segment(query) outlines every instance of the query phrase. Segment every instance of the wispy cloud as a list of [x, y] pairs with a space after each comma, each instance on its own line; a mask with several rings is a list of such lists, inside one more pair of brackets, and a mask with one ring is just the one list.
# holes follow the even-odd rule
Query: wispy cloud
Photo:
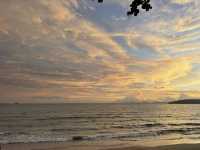
[[145, 13], [143, 11], [139, 17], [126, 17], [125, 12], [130, 1], [109, 0], [103, 5], [99, 5], [92, 1], [78, 0], [59, 0], [55, 1], [45, 0], [42, 1], [20, 0], [15, 1], [0, 1], [0, 8], [0, 94], [2, 98], [7, 100], [14, 99], [33, 102], [38, 98], [44, 98], [45, 102], [52, 97], [51, 102], [56, 100], [59, 97], [61, 101], [72, 102], [88, 101], [95, 102], [112, 102], [127, 98], [131, 98], [140, 101], [157, 101], [182, 98], [183, 97], [199, 97], [198, 90], [200, 86], [199, 71], [200, 66], [198, 61], [200, 58], [199, 48], [200, 32], [199, 15], [198, 17], [200, 3], [194, 0], [152, 1], [153, 11]]

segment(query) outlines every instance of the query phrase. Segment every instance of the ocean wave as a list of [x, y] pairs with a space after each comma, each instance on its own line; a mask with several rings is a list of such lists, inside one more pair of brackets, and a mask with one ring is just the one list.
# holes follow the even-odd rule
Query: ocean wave
[[142, 126], [147, 127], [162, 127], [167, 126], [165, 124], [157, 123], [145, 123], [147, 124], [143, 124]]
[[167, 125], [174, 126], [200, 126], [200, 123], [172, 123], [170, 124]]
[[[22, 134], [14, 135], [14, 136], [9, 133], [4, 133], [0, 132], [0, 142], [1, 144], [14, 143], [31, 143], [50, 142], [63, 142], [72, 141], [70, 142], [89, 140], [89, 141], [98, 140], [110, 140], [114, 139], [121, 140], [139, 140], [151, 137], [150, 138], [172, 134], [188, 135], [192, 136], [199, 135], [200, 129], [200, 128], [178, 128], [176, 129], [168, 129], [156, 130], [154, 131], [152, 130], [136, 132], [137, 131], [128, 132], [124, 132], [106, 133], [102, 133], [91, 135], [69, 135], [61, 134], [63, 135], [57, 134], [43, 134], [43, 136], [41, 136], [30, 134]], [[52, 129], [52, 131], [56, 132], [60, 132], [62, 133], [66, 130], [64, 129]]]
[[146, 123], [144, 124], [130, 124], [116, 125], [111, 125], [111, 128], [121, 129], [125, 129], [140, 128], [146, 128], [161, 127], [166, 127], [166, 124], [156, 123]]
[[199, 134], [200, 132], [200, 128], [179, 128], [177, 129], [165, 129], [154, 131], [135, 132], [124, 132], [118, 133], [102, 134], [91, 136], [78, 136], [72, 137], [72, 141], [73, 139], [76, 140], [92, 140], [105, 138], [108, 139], [123, 139], [132, 138], [134, 139], [148, 137], [161, 136], [171, 134], [177, 134], [192, 135]]
[[83, 128], [75, 127], [73, 128], [60, 128], [50, 129], [50, 131], [55, 132], [59, 132], [72, 131], [87, 131], [85, 130], [89, 131], [93, 131], [91, 130], [95, 131], [99, 129], [95, 127], [90, 127], [92, 128], [89, 127], [85, 128], [87, 127]]
[[73, 119], [103, 119], [101, 118], [106, 119], [113, 119], [118, 118], [122, 119], [123, 117], [123, 119], [127, 118], [131, 119], [130, 118], [133, 120], [135, 120], [138, 118], [132, 118], [132, 116], [115, 115], [99, 115], [97, 116], [63, 116], [59, 117], [61, 116], [49, 117], [41, 118], [37, 118], [35, 119], [39, 121], [46, 120], [58, 120]]
[[3, 137], [5, 138], [0, 137], [0, 144], [8, 144], [23, 143], [35, 143], [50, 142], [66, 142], [72, 140], [67, 137], [52, 137], [48, 136], [44, 137], [33, 135], [29, 136], [31, 135], [19, 135], [21, 136], [9, 137]]
[[6, 136], [11, 135], [11, 132], [0, 132], [0, 136]]

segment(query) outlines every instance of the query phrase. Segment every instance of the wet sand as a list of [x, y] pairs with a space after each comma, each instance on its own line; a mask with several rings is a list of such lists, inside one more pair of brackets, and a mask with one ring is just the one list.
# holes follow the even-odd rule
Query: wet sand
[[169, 145], [165, 146], [149, 147], [132, 147], [124, 148], [112, 149], [108, 149], [111, 150], [200, 150], [200, 144], [179, 144], [177, 145]]
[[69, 145], [65, 143], [38, 143], [33, 144], [7, 144], [1, 145], [1, 150], [200, 150], [200, 144], [184, 144], [170, 145], [153, 147], [149, 146], [150, 147], [146, 146], [144, 147], [140, 146], [122, 147], [120, 149], [118, 145], [118, 148], [104, 148], [103, 144], [99, 147], [98, 148], [94, 146], [81, 146], [80, 144], [76, 145]]

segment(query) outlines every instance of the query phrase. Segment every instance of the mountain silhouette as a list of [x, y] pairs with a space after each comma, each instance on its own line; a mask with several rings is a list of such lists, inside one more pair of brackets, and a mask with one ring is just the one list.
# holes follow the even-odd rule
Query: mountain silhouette
[[185, 100], [181, 100], [169, 102], [169, 104], [200, 104], [200, 99], [183, 99]]

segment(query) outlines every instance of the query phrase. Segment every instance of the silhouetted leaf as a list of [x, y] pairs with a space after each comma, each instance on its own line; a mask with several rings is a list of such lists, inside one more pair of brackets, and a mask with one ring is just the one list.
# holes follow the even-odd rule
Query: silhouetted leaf
[[[150, 0], [133, 0], [131, 4], [130, 5], [130, 9], [127, 13], [128, 16], [132, 15], [137, 16], [140, 11], [138, 7], [141, 5], [141, 8], [147, 10], [145, 11], [150, 11], [148, 10], [152, 9], [152, 7], [150, 3]], [[99, 3], [103, 3], [103, 0], [98, 0]]]

